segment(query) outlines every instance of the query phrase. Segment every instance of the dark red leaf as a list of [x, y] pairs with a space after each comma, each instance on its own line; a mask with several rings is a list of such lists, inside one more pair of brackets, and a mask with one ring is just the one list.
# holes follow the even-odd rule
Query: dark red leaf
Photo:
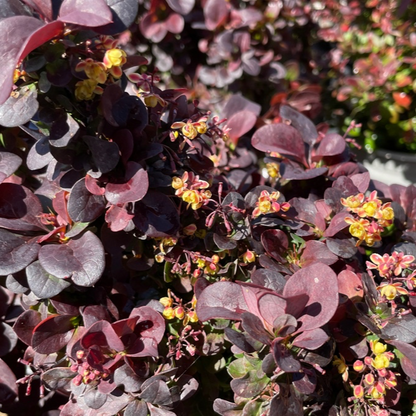
[[109, 224], [111, 230], [114, 232], [122, 231], [129, 225], [130, 221], [134, 218], [134, 214], [128, 213], [125, 207], [120, 207], [116, 205], [112, 205], [107, 211], [105, 215], [105, 220], [107, 224]]
[[63, 30], [63, 22], [52, 22], [45, 25], [39, 20], [35, 18], [27, 16], [13, 16], [0, 21], [0, 31], [8, 41], [0, 44], [0, 56], [2, 63], [2, 74], [0, 78], [0, 103], [2, 104], [9, 98], [12, 88], [14, 71], [18, 63], [32, 51], [49, 40], [61, 34]]
[[96, 168], [102, 173], [107, 173], [113, 170], [117, 165], [120, 157], [119, 152], [119, 148], [115, 142], [111, 142], [101, 138], [90, 136], [84, 136], [83, 139], [87, 144], [91, 152], [94, 163]]
[[153, 238], [170, 236], [175, 234], [179, 227], [179, 215], [176, 207], [169, 197], [162, 193], [153, 190], [149, 190], [144, 198], [135, 204], [135, 210], [136, 214], [134, 220], [135, 225], [141, 232], [149, 237]]
[[16, 382], [16, 378], [14, 374], [7, 364], [0, 358], [0, 403], [4, 403], [8, 401], [17, 396], [18, 392], [18, 386]]
[[317, 384], [317, 379], [315, 371], [312, 369], [303, 368], [301, 372], [293, 374], [293, 386], [299, 391], [304, 394], [311, 394], [315, 391]]
[[266, 252], [273, 258], [279, 262], [285, 263], [284, 257], [285, 253], [288, 248], [288, 239], [285, 233], [282, 230], [274, 229], [263, 231], [261, 237], [261, 241]]
[[72, 320], [74, 316], [68, 315], [56, 315], [54, 316], [50, 316], [42, 321], [34, 328], [32, 340], [32, 346], [36, 352], [43, 354], [49, 354], [54, 353], [65, 347], [72, 336], [74, 330], [74, 326]]
[[260, 318], [253, 314], [248, 312], [244, 312], [241, 317], [242, 317], [242, 325], [245, 331], [253, 338], [259, 341], [264, 344], [269, 345], [271, 341], [271, 335], [267, 333]]
[[41, 322], [41, 317], [40, 313], [34, 310], [29, 309], [22, 313], [17, 319], [13, 327], [14, 330], [21, 341], [30, 346], [31, 344], [33, 332], [34, 328]]
[[60, 390], [68, 392], [71, 392], [72, 385], [72, 381], [76, 374], [71, 369], [67, 368], [53, 368], [48, 370], [43, 373], [41, 377], [42, 381], [46, 386], [50, 390]]
[[276, 294], [270, 293], [265, 293], [263, 296], [259, 297], [258, 303], [259, 317], [261, 317], [263, 321], [263, 325], [267, 324], [270, 331], [273, 327], [273, 324], [276, 318], [285, 313], [286, 304], [286, 300]]
[[328, 227], [325, 231], [324, 234], [325, 237], [332, 237], [340, 231], [341, 231], [347, 227], [348, 225], [345, 221], [346, 218], [352, 218], [352, 216], [349, 212], [345, 211], [342, 211], [335, 215], [332, 219], [329, 226]]
[[12, 153], [6, 152], [0, 152], [0, 184], [7, 178], [10, 176], [18, 169], [22, 162], [22, 159], [18, 156]]
[[325, 135], [320, 143], [315, 156], [323, 157], [328, 156], [334, 156], [342, 154], [344, 152], [346, 145], [344, 138], [338, 134], [334, 133]]
[[61, 292], [70, 285], [70, 282], [56, 277], [47, 272], [41, 265], [39, 261], [35, 261], [26, 268], [26, 272], [28, 285], [33, 294], [40, 299], [44, 299], [53, 297]]
[[273, 152], [277, 152], [285, 156], [290, 156], [295, 160], [300, 162], [307, 166], [307, 162], [305, 156], [305, 145], [301, 135], [295, 128], [286, 124], [281, 123], [279, 124], [275, 124], [262, 126], [254, 133], [251, 141], [254, 148], [255, 148], [266, 153]]
[[0, 275], [6, 275], [15, 273], [23, 269], [36, 259], [41, 246], [33, 241], [28, 242], [26, 238], [11, 233], [4, 229], [0, 229]]
[[122, 204], [139, 201], [143, 199], [147, 192], [149, 187], [149, 181], [147, 172], [142, 167], [139, 163], [133, 162], [128, 162], [126, 167], [125, 182], [121, 183], [108, 183], [106, 187], [105, 196], [108, 201], [113, 204]]
[[182, 15], [187, 15], [193, 9], [195, 2], [195, 0], [167, 0], [168, 5], [176, 12]]
[[227, 127], [230, 128], [230, 132], [228, 134], [232, 142], [236, 145], [238, 141], [238, 139], [246, 133], [250, 131], [255, 125], [257, 118], [255, 114], [247, 110], [241, 111], [231, 116], [227, 121]]
[[87, 0], [64, 0], [61, 6], [59, 14], [59, 20], [63, 22], [89, 27], [94, 27], [106, 25], [112, 22], [112, 13], [105, 0], [95, 0], [93, 3]]
[[403, 355], [400, 359], [400, 363], [403, 370], [407, 376], [416, 381], [416, 347], [406, 342], [404, 342], [397, 340], [393, 341], [388, 341], [388, 343], [396, 347]]
[[311, 120], [301, 113], [297, 111], [286, 105], [282, 105], [280, 108], [280, 114], [282, 117], [291, 121], [291, 125], [297, 129], [301, 133], [303, 140], [311, 146], [314, 145], [318, 137], [318, 133], [316, 128], [314, 124]]
[[4, 356], [11, 352], [13, 350], [17, 343], [18, 338], [16, 334], [12, 328], [7, 324], [8, 323], [0, 322], [0, 356]]
[[104, 213], [106, 204], [105, 200], [103, 196], [93, 195], [89, 192], [85, 186], [85, 178], [81, 178], [72, 188], [69, 198], [67, 207], [69, 215], [74, 222], [92, 222]]
[[[131, 24], [133, 24], [137, 16], [138, 8], [138, 2], [135, 0], [106, 0], [107, 5], [109, 6], [112, 14], [112, 23], [102, 26], [93, 28], [96, 32], [108, 35], [112, 35], [123, 32], [129, 28]], [[124, 65], [122, 69], [126, 69], [126, 65]]]
[[205, 3], [204, 12], [205, 20], [205, 24], [208, 30], [214, 31], [216, 28], [224, 22], [228, 15], [229, 11], [229, 7], [228, 3], [224, 0], [209, 0]]
[[293, 296], [306, 294], [309, 298], [302, 316], [298, 317], [298, 321], [303, 322], [300, 331], [311, 330], [322, 326], [330, 320], [334, 314], [338, 306], [338, 287], [337, 276], [329, 266], [321, 263], [315, 263], [315, 264], [305, 267], [293, 274], [287, 282], [282, 295], [286, 298]]
[[199, 296], [196, 309], [197, 315], [201, 321], [206, 321], [210, 319], [217, 318], [231, 319], [240, 320], [243, 312], [250, 311], [243, 295], [241, 286], [235, 283], [229, 282], [217, 282], [205, 288]]
[[327, 265], [331, 265], [335, 263], [338, 259], [338, 257], [332, 253], [329, 249], [326, 244], [320, 241], [310, 240], [306, 242], [304, 251], [302, 252], [301, 259], [302, 268], [303, 267], [310, 265], [314, 263], [319, 262], [323, 263]]
[[293, 345], [302, 348], [310, 350], [314, 350], [322, 346], [329, 338], [328, 334], [320, 328], [315, 328], [315, 329], [307, 331], [302, 332], [301, 334], [297, 336], [293, 342]]
[[292, 354], [287, 348], [287, 346], [280, 344], [277, 340], [273, 342], [272, 349], [273, 355], [275, 359], [276, 363], [280, 368], [283, 371], [287, 373], [295, 373], [300, 371], [301, 367], [300, 363]]
[[42, 212], [42, 206], [37, 196], [28, 189], [23, 186], [12, 183], [2, 183], [0, 186], [0, 226], [8, 229], [25, 232], [36, 231], [45, 231], [46, 227], [40, 222], [39, 217]]

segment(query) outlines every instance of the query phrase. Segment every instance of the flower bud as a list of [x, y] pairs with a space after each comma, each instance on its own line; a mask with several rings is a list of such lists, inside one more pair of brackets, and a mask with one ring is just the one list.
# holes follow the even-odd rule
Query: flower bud
[[364, 388], [360, 385], [355, 385], [353, 389], [354, 397], [359, 399], [363, 397], [364, 395]]
[[183, 307], [181, 306], [179, 306], [175, 308], [174, 312], [175, 316], [179, 319], [183, 319], [185, 315], [185, 311]]
[[360, 360], [356, 360], [353, 365], [353, 369], [357, 372], [360, 373], [364, 371], [365, 367], [364, 362]]
[[163, 312], [163, 316], [168, 320], [170, 320], [175, 318], [175, 312], [173, 308], [171, 307], [165, 307], [164, 311]]
[[172, 298], [167, 297], [163, 297], [159, 299], [159, 302], [162, 303], [163, 306], [168, 307], [172, 306], [173, 300]]

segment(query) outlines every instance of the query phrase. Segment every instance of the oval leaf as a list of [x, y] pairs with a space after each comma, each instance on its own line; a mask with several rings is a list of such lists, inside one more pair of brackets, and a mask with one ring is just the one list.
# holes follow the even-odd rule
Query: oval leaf
[[321, 263], [315, 263], [315, 264], [305, 267], [295, 273], [289, 278], [283, 291], [283, 296], [286, 298], [298, 295], [307, 295], [309, 299], [302, 314], [297, 321], [302, 322], [301, 331], [310, 330], [320, 327], [328, 322], [334, 314], [338, 306], [338, 285], [337, 276], [329, 266]]

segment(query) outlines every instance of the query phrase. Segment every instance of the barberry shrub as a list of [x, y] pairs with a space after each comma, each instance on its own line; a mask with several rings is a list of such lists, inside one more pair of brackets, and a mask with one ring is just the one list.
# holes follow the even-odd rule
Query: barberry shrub
[[[205, 99], [198, 101], [193, 92], [180, 87], [174, 67], [157, 72], [150, 60], [155, 59], [133, 39], [140, 34], [162, 63], [166, 56], [155, 45], [170, 46], [196, 18], [192, 12], [203, 6], [204, 32], [232, 28], [226, 33], [239, 43], [244, 56], [227, 55], [231, 69], [258, 77], [268, 58], [263, 49], [270, 24], [306, 25], [298, 8], [292, 16], [258, 4], [240, 10], [234, 4], [208, 0], [201, 5], [182, 1], [152, 1], [147, 12], [136, 23], [137, 2], [126, 0], [117, 3], [98, 1], [93, 6], [69, 0], [51, 4], [35, 0], [24, 5], [15, 1], [2, 2], [0, 28], [11, 42], [0, 47], [5, 64], [1, 79], [0, 220], [0, 328], [0, 409], [5, 414], [116, 415], [366, 415], [413, 414], [416, 373], [416, 288], [416, 188], [376, 183], [356, 160], [354, 140], [330, 131], [327, 124], [315, 125], [301, 110], [311, 115], [312, 107], [300, 109], [295, 100], [275, 101], [268, 110], [246, 97], [224, 90], [222, 106], [215, 105], [216, 92], [204, 90]], [[247, 33], [260, 43], [252, 56], [247, 44]], [[256, 10], [268, 15], [265, 23]]]

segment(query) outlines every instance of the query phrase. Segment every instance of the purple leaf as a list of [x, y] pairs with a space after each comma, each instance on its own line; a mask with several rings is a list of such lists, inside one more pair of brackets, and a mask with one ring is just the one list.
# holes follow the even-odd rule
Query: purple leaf
[[282, 105], [280, 108], [280, 115], [284, 118], [291, 121], [291, 125], [297, 129], [301, 133], [303, 140], [311, 146], [313, 146], [318, 138], [318, 134], [317, 130], [315, 126], [311, 120], [301, 113], [297, 111], [286, 105]]
[[272, 290], [279, 294], [282, 294], [286, 281], [282, 274], [276, 271], [259, 268], [254, 271], [251, 275], [251, 279], [253, 284], [259, 285]]
[[320, 262], [327, 265], [331, 265], [335, 263], [338, 259], [338, 257], [332, 253], [329, 249], [326, 244], [320, 241], [310, 240], [306, 242], [304, 251], [302, 252], [301, 259], [302, 268], [317, 262]]
[[162, 193], [153, 190], [149, 190], [144, 198], [135, 204], [135, 209], [136, 215], [133, 221], [136, 226], [141, 232], [149, 237], [153, 238], [170, 236], [175, 234], [179, 227], [179, 215], [176, 207], [169, 197]]
[[[122, 366], [117, 368], [114, 373], [114, 383], [117, 385], [123, 385], [124, 391], [129, 392], [138, 392], [143, 382], [143, 381], [127, 364], [123, 364]], [[135, 403], [140, 403], [139, 401]]]
[[2, 20], [6, 18], [18, 15], [30, 15], [30, 13], [28, 9], [24, 7], [24, 5], [18, 0], [1, 0], [0, 5], [0, 19]]
[[273, 324], [276, 318], [285, 313], [286, 304], [286, 300], [276, 294], [270, 293], [266, 293], [258, 299], [258, 303], [259, 313], [263, 321], [267, 323], [270, 329], [273, 329]]
[[225, 118], [229, 119], [234, 115], [238, 113], [247, 111], [252, 113], [256, 116], [259, 116], [261, 111], [261, 106], [245, 98], [241, 95], [232, 95], [224, 107], [221, 114]]
[[42, 321], [34, 328], [32, 340], [32, 346], [36, 352], [43, 354], [49, 354], [54, 353], [65, 347], [71, 338], [74, 330], [74, 326], [72, 322], [73, 316], [69, 315], [53, 315], [55, 316], [50, 316]]
[[252, 129], [255, 125], [257, 118], [255, 114], [249, 111], [245, 110], [246, 111], [241, 111], [231, 116], [227, 121], [227, 127], [230, 128], [230, 132], [228, 134], [231, 140], [235, 144], [237, 144], [239, 138]]
[[49, 142], [48, 137], [43, 137], [32, 146], [27, 156], [26, 162], [27, 166], [30, 170], [37, 170], [42, 168], [48, 165], [54, 158], [50, 151]]
[[64, 22], [89, 27], [103, 26], [112, 22], [112, 13], [105, 0], [95, 0], [93, 3], [85, 0], [64, 0], [61, 6], [58, 20]]
[[147, 416], [148, 414], [148, 408], [145, 402], [143, 401], [138, 400], [134, 400], [128, 405], [124, 411], [124, 416]]
[[89, 327], [82, 337], [81, 344], [83, 348], [88, 349], [93, 346], [96, 346], [106, 348], [110, 348], [118, 352], [122, 351], [126, 348], [124, 345], [110, 323], [106, 321], [98, 321]]
[[416, 381], [416, 347], [405, 342], [404, 342], [397, 340], [393, 341], [388, 341], [388, 344], [395, 346], [404, 357], [400, 357], [400, 363], [403, 370], [406, 375], [412, 379]]
[[328, 227], [325, 231], [324, 234], [325, 237], [332, 237], [347, 227], [348, 225], [345, 221], [346, 218], [352, 218], [352, 215], [346, 211], [342, 211], [335, 215], [332, 219], [329, 226]]
[[410, 314], [390, 319], [387, 324], [383, 327], [382, 332], [382, 339], [395, 340], [400, 341], [404, 343], [411, 343], [416, 341], [416, 316]]
[[261, 127], [254, 133], [251, 141], [254, 148], [255, 148], [266, 153], [273, 152], [277, 152], [285, 156], [290, 156], [295, 160], [302, 163], [307, 167], [307, 162], [305, 156], [305, 145], [301, 135], [294, 127], [281, 123], [277, 124], [267, 125]]
[[342, 154], [344, 152], [346, 145], [344, 138], [338, 134], [328, 134], [324, 137], [320, 143], [316, 153], [316, 156], [320, 158], [327, 156], [334, 156]]
[[182, 15], [186, 15], [191, 12], [194, 6], [195, 2], [195, 0], [167, 0], [168, 5], [176, 12]]
[[8, 229], [25, 232], [36, 231], [45, 231], [46, 227], [40, 222], [39, 217], [42, 212], [42, 207], [38, 197], [29, 190], [23, 186], [12, 183], [2, 183], [0, 186], [0, 226]]
[[255, 351], [256, 350], [253, 345], [253, 342], [250, 342], [250, 336], [249, 338], [246, 334], [239, 332], [238, 332], [228, 327], [224, 329], [225, 334], [228, 340], [238, 348], [243, 351], [247, 353], [251, 353]]
[[280, 368], [283, 371], [287, 373], [295, 373], [300, 371], [301, 367], [300, 363], [292, 354], [285, 345], [280, 344], [276, 339], [273, 343], [272, 348], [273, 355], [275, 359], [276, 363]]
[[357, 252], [356, 242], [353, 237], [349, 238], [326, 238], [326, 244], [329, 250], [337, 256], [346, 259], [352, 258]]
[[1, 322], [0, 323], [0, 356], [4, 356], [9, 353], [13, 350], [17, 343], [18, 338], [14, 330], [7, 323]]
[[104, 213], [106, 204], [103, 196], [92, 195], [85, 186], [85, 178], [81, 178], [72, 188], [69, 198], [67, 207], [70, 218], [75, 222], [92, 222]]
[[149, 404], [147, 405], [150, 412], [150, 416], [177, 416], [177, 414], [171, 411], [161, 408], [153, 406], [151, 403], [147, 403]]
[[284, 179], [291, 180], [307, 180], [315, 178], [320, 176], [324, 174], [328, 171], [328, 168], [324, 167], [310, 169], [308, 170], [304, 170], [298, 166], [295, 166], [291, 163], [282, 163], [280, 166], [280, 173]]
[[112, 204], [122, 204], [139, 201], [143, 199], [147, 192], [149, 187], [149, 181], [147, 172], [142, 167], [139, 163], [133, 162], [128, 162], [127, 164], [125, 178], [126, 182], [120, 183], [108, 183], [106, 187], [105, 196], [108, 201]]
[[41, 317], [40, 313], [34, 310], [28, 309], [19, 316], [14, 324], [13, 328], [20, 340], [26, 344], [31, 346], [31, 342], [34, 328], [41, 322]]
[[297, 390], [304, 394], [311, 394], [315, 391], [317, 384], [317, 379], [315, 371], [312, 369], [303, 368], [301, 372], [293, 374], [293, 384], [296, 389]]
[[321, 263], [315, 263], [315, 264], [305, 267], [293, 274], [287, 282], [282, 295], [286, 298], [293, 296], [306, 294], [309, 299], [302, 316], [298, 317], [298, 321], [302, 322], [301, 331], [311, 330], [322, 326], [328, 322], [334, 314], [338, 306], [338, 285], [337, 276], [329, 266]]
[[22, 162], [22, 159], [18, 156], [12, 153], [6, 152], [0, 152], [0, 183], [1, 183], [7, 178], [13, 174], [20, 166]]
[[18, 386], [16, 382], [16, 378], [14, 374], [7, 364], [0, 358], [0, 403], [4, 403], [8, 401], [17, 396], [18, 392]]
[[4, 229], [0, 229], [0, 275], [6, 275], [15, 273], [25, 268], [37, 258], [40, 247], [41, 246], [33, 241], [28, 242], [26, 238], [11, 233]]
[[304, 415], [302, 399], [298, 397], [292, 385], [280, 384], [280, 392], [277, 396], [276, 394], [271, 401], [270, 408], [270, 415], [277, 416], [277, 415], [294, 416], [302, 416]]
[[23, 2], [27, 4], [29, 7], [33, 9], [39, 13], [39, 15], [45, 17], [48, 21], [53, 20], [53, 15], [52, 0], [23, 0]]
[[97, 137], [89, 136], [84, 136], [83, 139], [87, 144], [91, 152], [93, 160], [95, 165], [101, 173], [107, 173], [113, 170], [117, 165], [120, 157], [119, 154], [119, 149], [116, 143], [105, 140]]
[[277, 317], [273, 322], [273, 328], [274, 334], [278, 336], [279, 337], [285, 337], [290, 334], [291, 334], [296, 330], [297, 326], [297, 321], [295, 317], [289, 314], [282, 314]]
[[205, 3], [204, 12], [205, 20], [205, 24], [208, 30], [214, 31], [219, 25], [223, 23], [227, 17], [229, 12], [229, 6], [225, 0], [209, 0]]
[[63, 113], [52, 124], [49, 137], [50, 143], [52, 145], [55, 147], [66, 147], [76, 136], [79, 130], [79, 125], [73, 118], [70, 114]]
[[285, 263], [284, 256], [289, 244], [288, 239], [285, 233], [282, 230], [274, 229], [263, 231], [261, 238], [261, 242], [264, 248], [269, 255], [273, 258], [279, 262]]
[[152, 403], [158, 405], [170, 405], [172, 402], [170, 391], [165, 381], [158, 379], [154, 379], [150, 378], [143, 383], [141, 387], [142, 391], [140, 395], [140, 398], [148, 403]]
[[198, 298], [196, 310], [198, 316], [201, 322], [206, 321], [210, 319], [217, 318], [240, 320], [243, 312], [250, 311], [243, 295], [241, 286], [235, 283], [229, 282], [217, 282], [204, 289]]
[[271, 341], [271, 337], [266, 331], [263, 326], [263, 324], [259, 317], [253, 314], [248, 312], [244, 312], [241, 317], [242, 317], [242, 325], [245, 331], [253, 338], [259, 341], [264, 344], [269, 345]]
[[50, 390], [61, 390], [65, 391], [69, 393], [71, 392], [72, 385], [72, 381], [76, 374], [71, 369], [67, 368], [61, 368], [53, 368], [44, 372], [41, 376], [41, 380], [46, 386]]
[[[109, 6], [112, 14], [112, 23], [105, 25], [106, 26], [95, 27], [93, 31], [107, 35], [112, 35], [123, 32], [129, 28], [134, 22], [137, 16], [138, 10], [138, 4], [137, 0], [106, 0], [107, 5]], [[125, 64], [122, 69], [126, 68]]]
[[91, 287], [97, 282], [103, 273], [105, 264], [104, 251], [101, 241], [97, 236], [88, 230], [81, 238], [70, 240], [67, 244], [53, 245], [46, 245], [41, 248], [39, 255], [39, 261], [43, 268], [49, 273], [61, 279], [66, 278], [71, 278], [75, 284], [85, 287]]
[[63, 22], [52, 22], [45, 25], [39, 20], [35, 18], [27, 16], [14, 16], [0, 21], [0, 30], [4, 37], [9, 40], [6, 42], [2, 42], [0, 46], [0, 55], [2, 63], [2, 75], [0, 78], [0, 103], [3, 104], [9, 97], [13, 84], [13, 79], [14, 71], [19, 61], [26, 57], [29, 53], [49, 40], [61, 34], [63, 30]]
[[307, 331], [302, 332], [301, 334], [297, 336], [293, 342], [293, 345], [302, 348], [310, 350], [314, 350], [322, 346], [329, 338], [326, 332], [319, 328], [315, 328], [315, 329]]
[[83, 395], [85, 403], [88, 407], [94, 409], [98, 410], [99, 409], [105, 404], [107, 399], [107, 395], [102, 393], [95, 389], [91, 389], [88, 391]]
[[365, 173], [360, 173], [350, 176], [350, 179], [360, 192], [365, 193], [368, 189], [370, 182], [370, 176], [369, 172], [363, 172]]
[[70, 285], [70, 282], [56, 277], [50, 274], [44, 270], [39, 261], [35, 261], [26, 268], [26, 272], [28, 285], [33, 294], [40, 299], [44, 299], [53, 297], [61, 292]]
[[111, 230], [114, 232], [122, 231], [129, 225], [130, 221], [134, 218], [134, 214], [128, 213], [125, 207], [120, 207], [116, 205], [112, 205], [106, 212], [105, 216], [105, 220], [107, 224], [109, 224]]

